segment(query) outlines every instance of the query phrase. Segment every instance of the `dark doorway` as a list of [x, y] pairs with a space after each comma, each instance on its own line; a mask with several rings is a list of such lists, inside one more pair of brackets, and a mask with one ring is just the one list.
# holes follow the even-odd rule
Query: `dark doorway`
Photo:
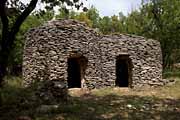
[[68, 88], [81, 88], [81, 82], [84, 76], [86, 65], [87, 64], [86, 61], [85, 57], [76, 57], [72, 58], [69, 58], [68, 61], [68, 71], [67, 69], [68, 75]]
[[116, 80], [115, 82], [116, 86], [121, 87], [130, 87], [131, 75], [131, 65], [130, 67], [131, 63], [129, 62], [131, 62], [128, 55], [121, 55], [117, 57], [116, 60]]

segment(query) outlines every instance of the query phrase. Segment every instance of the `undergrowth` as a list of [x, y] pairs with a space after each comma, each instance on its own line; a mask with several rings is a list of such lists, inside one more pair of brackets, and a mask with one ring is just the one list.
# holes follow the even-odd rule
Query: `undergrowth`
[[130, 90], [114, 88], [107, 88], [98, 90], [94, 90], [87, 94], [80, 96], [69, 96], [67, 103], [59, 103], [55, 105], [58, 106], [51, 109], [48, 108], [53, 106], [49, 106], [41, 103], [34, 98], [34, 91], [31, 89], [23, 88], [21, 85], [21, 78], [15, 77], [7, 77], [8, 81], [7, 81], [5, 86], [1, 90], [1, 100], [0, 116], [0, 120], [15, 120], [22, 116], [26, 116], [30, 118], [30, 120], [121, 120], [136, 120], [134, 119], [141, 120], [147, 119], [160, 120], [176, 120], [180, 119], [180, 78], [172, 78], [176, 79], [176, 83], [173, 85], [166, 86], [154, 89], [150, 89], [143, 91]]

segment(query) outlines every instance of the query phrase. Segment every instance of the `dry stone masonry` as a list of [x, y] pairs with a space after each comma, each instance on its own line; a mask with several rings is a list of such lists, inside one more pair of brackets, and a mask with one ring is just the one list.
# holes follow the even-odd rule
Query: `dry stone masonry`
[[162, 58], [160, 44], [159, 42], [151, 39], [147, 39], [143, 37], [128, 35], [102, 35], [98, 34], [95, 30], [89, 28], [83, 23], [79, 22], [75, 20], [69, 20], [62, 19], [50, 21], [42, 26], [30, 30], [27, 34], [25, 47], [24, 51], [23, 66], [24, 86], [28, 86], [35, 82], [39, 82], [55, 80], [60, 80], [64, 82], [69, 88], [77, 87], [88, 88], [92, 89], [95, 88], [100, 88], [108, 86], [130, 87], [137, 88], [148, 86], [160, 86], [164, 84], [162, 77]]

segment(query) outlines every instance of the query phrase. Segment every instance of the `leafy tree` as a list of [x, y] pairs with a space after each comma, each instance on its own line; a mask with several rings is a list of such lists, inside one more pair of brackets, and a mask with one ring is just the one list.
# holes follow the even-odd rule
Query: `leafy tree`
[[89, 27], [92, 27], [93, 23], [88, 17], [86, 13], [82, 12], [75, 16], [75, 20], [76, 18], [77, 20], [85, 22]]
[[[170, 0], [172, 1], [166, 0], [150, 0], [148, 3], [144, 4], [141, 10], [141, 14], [143, 14], [144, 20], [146, 24], [144, 24], [144, 30], [145, 36], [159, 40], [161, 42], [161, 46], [163, 55], [163, 67], [165, 68], [169, 68], [173, 65], [172, 64], [180, 61], [178, 59], [180, 55], [178, 52], [180, 48], [180, 24], [180, 1], [178, 0]], [[173, 51], [177, 51], [174, 53], [173, 52]], [[177, 54], [175, 55], [174, 55], [175, 53]], [[173, 57], [176, 56], [178, 57]]]
[[122, 31], [121, 28], [122, 27], [121, 23], [118, 18], [118, 16], [114, 15], [111, 17], [111, 32], [114, 33], [118, 33]]
[[99, 13], [97, 9], [95, 7], [91, 6], [91, 7], [86, 13], [86, 14], [89, 20], [90, 19], [92, 22], [92, 27], [94, 28], [98, 28], [99, 26], [99, 20], [100, 18]]
[[99, 23], [99, 19], [100, 17], [98, 12], [97, 9], [92, 6], [92, 7], [85, 12], [82, 12], [78, 13], [80, 12], [76, 12], [73, 10], [67, 11], [66, 9], [62, 8], [59, 10], [59, 14], [55, 17], [58, 18], [69, 18], [74, 19], [85, 22], [89, 27], [98, 28]]
[[142, 23], [143, 19], [142, 21], [143, 18], [141, 14], [137, 11], [134, 11], [129, 15], [128, 16], [126, 19], [126, 24], [125, 28], [127, 33], [129, 34], [133, 34], [140, 35], [142, 34], [142, 25], [143, 27]]
[[118, 32], [122, 33], [126, 33], [126, 16], [123, 16], [125, 15], [121, 12], [119, 12], [119, 21], [120, 27], [119, 25], [120, 28], [119, 29], [120, 31]]
[[101, 18], [99, 22], [99, 28], [102, 33], [107, 34], [111, 32], [111, 18], [108, 17], [108, 16], [104, 16], [106, 17]]
[[[11, 54], [10, 54], [13, 49], [16, 40], [16, 36], [19, 31], [21, 26], [25, 20], [35, 8], [38, 1], [39, 0], [31, 0], [29, 4], [25, 4], [19, 0], [1, 0], [0, 3], [0, 14], [2, 25], [2, 34], [0, 42], [0, 85], [2, 85], [3, 79], [7, 72], [8, 61], [9, 59]], [[82, 5], [83, 7], [83, 3], [80, 3], [79, 0], [72, 0], [74, 1], [68, 0], [41, 0], [40, 2], [45, 4], [45, 5], [46, 10], [53, 10], [53, 7], [57, 6], [61, 6], [60, 7], [64, 4], [65, 4], [69, 6], [75, 6], [78, 10]], [[44, 12], [44, 11], [45, 10], [41, 11]]]
[[[64, 7], [63, 7], [59, 9], [59, 14], [55, 16], [57, 17], [55, 18], [69, 18], [70, 16], [71, 10], [70, 12]], [[73, 10], [72, 12], [74, 12]]]

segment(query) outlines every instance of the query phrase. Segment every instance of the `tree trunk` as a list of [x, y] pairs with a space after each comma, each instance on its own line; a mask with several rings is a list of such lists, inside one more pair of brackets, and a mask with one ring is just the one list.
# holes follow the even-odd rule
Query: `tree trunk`
[[6, 4], [7, 0], [0, 0], [0, 13], [1, 21], [3, 26], [2, 33], [2, 40], [0, 42], [0, 86], [2, 86], [4, 76], [6, 75], [6, 69], [8, 65], [8, 60], [10, 51], [12, 50], [12, 46], [13, 46], [15, 40], [15, 36], [18, 32], [20, 28], [20, 27], [24, 21], [28, 16], [34, 9], [35, 8], [38, 1], [39, 0], [31, 0], [29, 4], [23, 12], [17, 18], [15, 22], [11, 28], [9, 28], [9, 22], [6, 10]]
[[4, 32], [7, 34], [2, 34], [2, 41], [1, 45], [0, 58], [0, 87], [2, 87], [5, 75], [6, 75], [7, 71], [8, 61], [9, 55], [14, 43], [15, 38], [15, 34], [12, 33], [7, 31], [8, 32]]
[[8, 62], [8, 56], [7, 58], [8, 55], [3, 51], [5, 50], [1, 50], [0, 55], [0, 87], [2, 87], [3, 86], [4, 78], [6, 74], [7, 62], [8, 64], [7, 60]]
[[6, 73], [6, 66], [2, 63], [0, 63], [0, 87], [4, 86], [3, 85], [4, 77]]

